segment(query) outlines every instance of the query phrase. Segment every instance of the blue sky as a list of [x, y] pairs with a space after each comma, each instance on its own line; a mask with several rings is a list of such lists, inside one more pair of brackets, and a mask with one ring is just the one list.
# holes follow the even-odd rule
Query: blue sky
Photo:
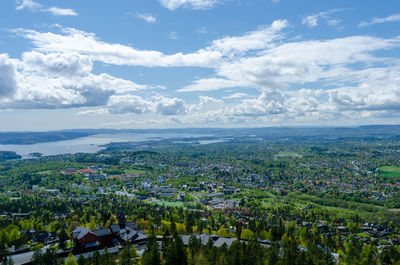
[[39, 0], [2, 0], [0, 6], [0, 130], [39, 130], [81, 128], [162, 128], [185, 127], [233, 127], [325, 125], [398, 124], [400, 111], [400, 1], [379, 1], [217, 0], [121, 0], [117, 1]]

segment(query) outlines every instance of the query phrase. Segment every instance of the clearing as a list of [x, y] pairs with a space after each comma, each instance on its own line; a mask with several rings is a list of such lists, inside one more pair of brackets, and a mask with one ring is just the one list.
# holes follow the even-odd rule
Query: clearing
[[385, 167], [381, 167], [379, 170], [380, 174], [384, 176], [400, 177], [400, 167], [391, 166], [387, 166]]

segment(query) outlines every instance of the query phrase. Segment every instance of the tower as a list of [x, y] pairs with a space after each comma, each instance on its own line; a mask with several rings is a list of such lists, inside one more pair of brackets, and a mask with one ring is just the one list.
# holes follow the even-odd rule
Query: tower
[[120, 226], [120, 229], [125, 229], [126, 227], [126, 219], [125, 215], [121, 210], [117, 217], [119, 226]]

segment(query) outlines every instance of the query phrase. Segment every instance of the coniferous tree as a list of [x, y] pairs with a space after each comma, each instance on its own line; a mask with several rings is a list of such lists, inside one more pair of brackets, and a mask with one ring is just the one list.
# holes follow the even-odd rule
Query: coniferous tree
[[159, 248], [158, 244], [155, 237], [151, 237], [148, 241], [147, 248], [144, 253], [142, 259], [142, 264], [145, 265], [159, 265], [161, 264]]
[[61, 249], [65, 249], [66, 247], [66, 242], [69, 238], [68, 234], [67, 233], [64, 228], [62, 228], [59, 234], [59, 246]]
[[121, 252], [121, 254], [119, 262], [120, 265], [134, 265], [138, 264], [137, 257], [138, 259], [138, 255], [135, 247], [128, 243], [123, 249]]
[[57, 253], [54, 251], [56, 250], [50, 249], [49, 248], [45, 250], [47, 251], [43, 253], [44, 252], [40, 249], [36, 251], [35, 252], [32, 257], [32, 264], [37, 265], [54, 265], [60, 263], [57, 261], [59, 261]]
[[83, 255], [80, 255], [77, 262], [78, 262], [78, 265], [85, 265], [85, 257], [84, 259]]
[[78, 265], [78, 263], [75, 258], [73, 254], [72, 253], [71, 251], [68, 255], [67, 259], [65, 261], [65, 265]]

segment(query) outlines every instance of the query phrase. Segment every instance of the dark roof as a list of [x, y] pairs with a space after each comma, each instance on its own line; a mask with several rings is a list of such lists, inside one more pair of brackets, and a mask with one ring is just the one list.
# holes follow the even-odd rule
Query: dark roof
[[134, 242], [142, 240], [146, 240], [147, 238], [147, 236], [145, 234], [138, 232], [138, 237], [134, 239]]
[[189, 245], [189, 240], [191, 236], [192, 235], [180, 235], [180, 236], [182, 239], [184, 245], [187, 246]]
[[196, 235], [197, 238], [201, 240], [202, 245], [206, 245], [210, 239], [210, 236], [206, 234], [202, 234], [199, 236]]
[[[197, 235], [198, 234], [193, 234], [196, 238], [196, 239], [200, 240], [200, 241], [202, 245], [206, 245], [211, 237], [209, 235], [205, 234]], [[180, 235], [184, 244], [185, 245], [189, 245], [191, 235]]]
[[111, 229], [113, 233], [118, 233], [120, 230], [121, 229], [119, 224], [114, 224], [110, 226], [110, 230]]
[[123, 240], [127, 242], [138, 237], [138, 231], [130, 229], [131, 228], [127, 228], [125, 229], [121, 229], [119, 233], [119, 237]]
[[268, 245], [272, 244], [272, 241], [271, 241], [267, 239], [265, 240], [256, 240], [260, 243], [263, 244], [267, 244]]
[[229, 247], [233, 242], [237, 240], [236, 238], [224, 238], [220, 237], [214, 244], [215, 247], [221, 247], [224, 243]]
[[101, 237], [105, 236], [112, 235], [112, 233], [110, 229], [109, 228], [105, 228], [107, 229], [103, 229], [94, 231], [93, 232], [96, 236]]
[[96, 241], [92, 242], [91, 242], [85, 245], [85, 248], [94, 247], [94, 246], [98, 246], [100, 244]]
[[85, 236], [87, 234], [92, 232], [87, 228], [85, 227], [77, 227], [76, 229], [72, 231], [72, 237], [79, 240]]
[[117, 217], [118, 220], [120, 221], [124, 221], [125, 223], [126, 218], [124, 213], [120, 212]]
[[53, 240], [58, 238], [58, 237], [57, 233], [53, 232], [50, 233], [46, 231], [40, 231], [38, 234], [33, 237], [33, 240], [36, 241], [43, 243], [44, 242], [47, 240]]
[[211, 237], [213, 240], [217, 240], [220, 236], [216, 234], [212, 234], [214, 235], [211, 235]]
[[128, 227], [135, 230], [138, 230], [138, 228], [135, 222], [131, 221], [129, 222], [127, 222], [126, 225]]

